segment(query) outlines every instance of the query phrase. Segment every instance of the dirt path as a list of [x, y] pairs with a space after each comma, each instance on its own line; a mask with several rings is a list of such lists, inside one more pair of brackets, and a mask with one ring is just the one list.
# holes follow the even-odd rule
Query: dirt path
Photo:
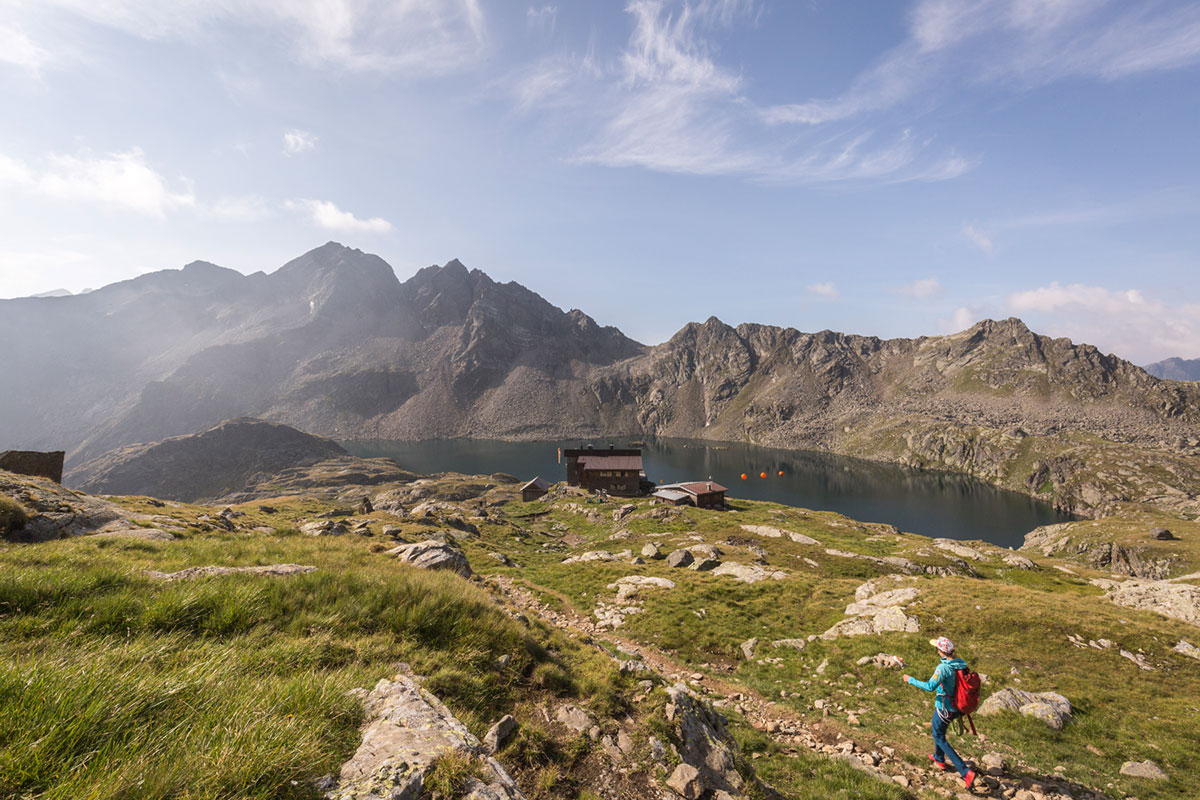
[[[1078, 785], [1050, 777], [1016, 777], [1006, 774], [997, 776], [981, 774], [971, 792], [965, 791], [957, 774], [935, 772], [927, 768], [915, 767], [897, 756], [893, 748], [851, 739], [836, 727], [804, 719], [788, 708], [782, 707], [744, 685], [691, 669], [656, 649], [628, 639], [596, 623], [592, 616], [580, 613], [566, 595], [551, 588], [502, 576], [490, 576], [486, 580], [526, 614], [533, 614], [582, 641], [602, 641], [637, 660], [664, 679], [688, 685], [694, 692], [717, 700], [717, 705], [733, 706], [752, 725], [769, 736], [787, 753], [797, 753], [797, 747], [845, 760], [885, 781], [892, 781], [920, 795], [962, 798], [992, 797], [1025, 800], [1106, 800], [1105, 796]], [[561, 612], [540, 599], [538, 593], [555, 599], [563, 608]]]

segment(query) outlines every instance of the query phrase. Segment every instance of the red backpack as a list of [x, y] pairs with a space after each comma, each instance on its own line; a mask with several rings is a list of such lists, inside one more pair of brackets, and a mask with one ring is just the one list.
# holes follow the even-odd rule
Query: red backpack
[[968, 668], [955, 670], [956, 682], [953, 700], [953, 706], [962, 716], [966, 717], [970, 724], [973, 735], [977, 735], [971, 714], [978, 708], [980, 701], [981, 680], [979, 675]]

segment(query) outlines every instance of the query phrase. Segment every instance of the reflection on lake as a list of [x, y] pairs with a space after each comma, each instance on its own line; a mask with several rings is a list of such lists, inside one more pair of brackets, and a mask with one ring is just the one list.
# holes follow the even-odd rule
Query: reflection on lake
[[[1020, 547], [1023, 535], [1036, 526], [1070, 520], [1045, 503], [959, 475], [931, 472], [815, 452], [766, 448], [749, 445], [658, 439], [644, 442], [643, 457], [647, 478], [658, 483], [711, 479], [729, 488], [729, 497], [769, 501], [812, 509], [834, 511], [859, 520], [892, 524], [902, 530], [934, 537], [983, 540], [1006, 547]], [[539, 475], [552, 482], [565, 479], [565, 467], [556, 462], [558, 447], [580, 447], [580, 441], [520, 442], [456, 439], [420, 441], [368, 440], [341, 443], [355, 456], [393, 458], [406, 468], [423, 473], [453, 471], [471, 474], [509, 473], [523, 480]], [[609, 440], [591, 440], [598, 449], [608, 448]], [[610, 440], [617, 448], [630, 445], [629, 439]]]

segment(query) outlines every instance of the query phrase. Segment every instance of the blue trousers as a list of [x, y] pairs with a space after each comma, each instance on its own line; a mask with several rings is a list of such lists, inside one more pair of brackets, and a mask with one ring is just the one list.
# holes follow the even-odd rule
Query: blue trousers
[[968, 770], [962, 759], [948, 743], [946, 737], [950, 723], [960, 715], [957, 711], [950, 712], [948, 716], [943, 718], [942, 713], [935, 706], [931, 726], [934, 745], [934, 758], [938, 761], [943, 763], [948, 760], [961, 776], [965, 776]]

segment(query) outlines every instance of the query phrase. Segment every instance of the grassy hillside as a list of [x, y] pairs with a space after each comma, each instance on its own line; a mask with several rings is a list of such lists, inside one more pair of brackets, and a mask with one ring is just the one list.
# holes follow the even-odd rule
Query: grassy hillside
[[[341, 485], [321, 496], [267, 497], [220, 510], [130, 497], [116, 500], [142, 528], [174, 532], [174, 540], [88, 536], [33, 545], [0, 544], [0, 715], [21, 723], [0, 728], [0, 797], [317, 797], [312, 781], [336, 770], [358, 745], [361, 712], [349, 689], [371, 686], [404, 662], [479, 736], [505, 712], [518, 717], [522, 733], [498, 755], [531, 798], [596, 798], [604, 786], [637, 797], [662, 784], [675, 762], [647, 757], [649, 736], [663, 737], [664, 686], [680, 680], [715, 702], [729, 718], [745, 764], [790, 799], [938, 797], [954, 785], [927, 770], [929, 697], [899, 682], [902, 670], [927, 678], [936, 661], [926, 639], [948, 634], [987, 680], [985, 695], [1005, 687], [1060, 692], [1074, 703], [1074, 719], [1061, 732], [1012, 712], [977, 720], [986, 739], [954, 739], [965, 757], [1001, 754], [1011, 766], [994, 790], [1028, 783], [1151, 800], [1194, 796], [1188, 777], [1200, 771], [1200, 748], [1188, 725], [1200, 706], [1200, 663], [1171, 650], [1178, 640], [1198, 640], [1198, 629], [1151, 613], [1115, 607], [1087, 580], [1107, 574], [1030, 552], [1035, 563], [979, 542], [964, 550], [834, 514], [738, 500], [730, 512], [596, 501], [562, 489], [542, 501], [521, 503], [514, 485], [454, 475], [378, 486]], [[867, 581], [918, 591], [902, 608], [921, 630], [824, 639], [818, 636], [843, 620], [858, 588]], [[409, 568], [385, 553], [396, 543], [435, 537], [457, 540], [478, 576], [472, 580]], [[763, 567], [776, 577], [750, 584], [637, 556], [652, 541], [663, 551], [715, 544], [723, 561]], [[598, 742], [555, 725], [549, 709], [569, 700], [588, 709], [606, 730], [634, 730], [636, 757], [617, 765]], [[152, 576], [197, 566], [248, 566], [285, 563], [317, 567], [311, 572], [281, 576], [237, 574], [168, 581]], [[314, 537], [298, 531], [303, 524], [329, 512], [339, 514], [352, 533]], [[1119, 775], [1122, 762], [1155, 761], [1171, 778], [1158, 782]], [[674, 588], [642, 586], [618, 598], [619, 580], [631, 577], [669, 579]], [[846, 747], [880, 762], [867, 772], [829, 752]], [[880, 652], [902, 657], [905, 670], [857, 663]], [[637, 650], [647, 670], [617, 670]], [[385, 510], [354, 514], [364, 496]], [[740, 645], [753, 637], [760, 640], [748, 659]], [[571, 563], [565, 559], [599, 551], [611, 554]], [[1144, 670], [1119, 651], [1142, 657]]]

